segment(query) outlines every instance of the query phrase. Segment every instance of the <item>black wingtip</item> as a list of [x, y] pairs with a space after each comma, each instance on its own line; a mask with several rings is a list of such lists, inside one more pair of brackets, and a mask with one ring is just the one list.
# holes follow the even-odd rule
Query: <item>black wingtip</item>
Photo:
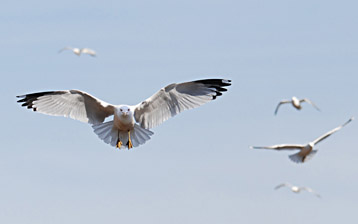
[[201, 83], [207, 85], [225, 86], [230, 86], [231, 84], [231, 80], [225, 79], [206, 79], [202, 80], [198, 80], [193, 82]]
[[215, 100], [217, 97], [222, 95], [222, 92], [226, 92], [227, 90], [227, 89], [223, 87], [226, 87], [231, 85], [231, 80], [225, 79], [203, 79], [205, 80], [200, 80], [194, 81], [194, 82], [203, 84], [209, 88], [212, 88], [213, 91], [212, 100]]
[[24, 95], [19, 95], [15, 97], [20, 98], [22, 98], [16, 101], [19, 103], [21, 103], [21, 106], [26, 107], [28, 108], [26, 109], [33, 109], [33, 111], [37, 111], [37, 109], [33, 107], [33, 102], [37, 100], [40, 97], [48, 94], [52, 94], [55, 92], [53, 91], [49, 91], [45, 92], [41, 92], [28, 94]]
[[26, 102], [26, 99], [24, 98], [17, 101], [19, 103]]

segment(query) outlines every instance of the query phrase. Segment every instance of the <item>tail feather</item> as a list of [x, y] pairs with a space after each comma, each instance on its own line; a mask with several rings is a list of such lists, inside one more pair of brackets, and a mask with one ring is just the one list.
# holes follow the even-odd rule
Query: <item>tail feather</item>
[[317, 150], [312, 150], [308, 155], [304, 156], [300, 155], [300, 152], [299, 152], [295, 154], [290, 155], [289, 157], [291, 160], [292, 161], [298, 163], [303, 163], [311, 159], [317, 152]]
[[133, 147], [138, 147], [139, 145], [140, 140], [138, 138], [137, 132], [136, 134], [134, 131], [131, 131], [131, 139]]
[[313, 156], [319, 151], [317, 150], [313, 150], [305, 157], [304, 162], [305, 162], [313, 158]]
[[112, 140], [113, 136], [112, 133], [113, 121], [108, 121], [110, 122], [106, 122], [98, 124], [94, 124], [92, 127], [93, 128], [95, 133], [97, 134], [99, 138], [103, 140], [105, 143], [113, 145], [112, 144]]
[[149, 135], [144, 134], [140, 131], [136, 131], [136, 135], [140, 142], [144, 142], [150, 139]]
[[[128, 148], [129, 137], [127, 131], [120, 131], [114, 127], [113, 126], [113, 121], [109, 121], [103, 123], [91, 125], [94, 131], [98, 136], [101, 139], [106, 143], [112, 145], [110, 146], [116, 147], [119, 140], [123, 143], [121, 148], [127, 147]], [[143, 144], [150, 139], [150, 137], [154, 133], [149, 130], [143, 128], [136, 124], [135, 124], [133, 129], [131, 130], [130, 131], [130, 135], [133, 147], [138, 147], [138, 146]]]
[[118, 131], [116, 131], [112, 128], [114, 127], [112, 127], [110, 135], [110, 139], [111, 139], [109, 144], [114, 147], [116, 147], [118, 140]]
[[147, 140], [141, 136], [139, 132], [136, 132], [135, 137], [138, 142], [138, 143], [143, 142], [145, 142]]
[[136, 147], [143, 144], [148, 140], [150, 139], [150, 136], [154, 134], [153, 132], [147, 129], [145, 129], [136, 124], [135, 123], [134, 128], [131, 132], [132, 143], [134, 147]]
[[144, 142], [143, 143], [151, 138], [149, 137], [154, 134], [153, 132], [147, 129], [145, 129], [136, 124], [134, 125], [134, 129], [136, 133], [143, 140], [140, 142]]
[[144, 135], [139, 131], [141, 130], [137, 130], [135, 129], [134, 135], [138, 142], [146, 142], [144, 141], [148, 140], [145, 135]]

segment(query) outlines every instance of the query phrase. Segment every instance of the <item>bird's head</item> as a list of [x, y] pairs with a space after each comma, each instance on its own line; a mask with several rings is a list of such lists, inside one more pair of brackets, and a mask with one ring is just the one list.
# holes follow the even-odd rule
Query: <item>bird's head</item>
[[293, 192], [298, 193], [300, 192], [300, 188], [296, 186], [292, 186], [291, 189]]
[[78, 48], [74, 48], [72, 49], [73, 53], [74, 53], [79, 56], [80, 56], [81, 52], [82, 51]]
[[123, 117], [132, 116], [132, 110], [127, 106], [120, 106], [118, 110], [119, 117], [120, 116], [125, 116]]

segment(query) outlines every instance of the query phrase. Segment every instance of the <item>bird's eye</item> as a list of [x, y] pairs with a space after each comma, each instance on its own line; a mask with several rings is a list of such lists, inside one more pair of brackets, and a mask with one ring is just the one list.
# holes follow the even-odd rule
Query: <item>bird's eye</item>
[[120, 109], [121, 112], [124, 110]]
[[130, 111], [130, 109], [127, 110]]

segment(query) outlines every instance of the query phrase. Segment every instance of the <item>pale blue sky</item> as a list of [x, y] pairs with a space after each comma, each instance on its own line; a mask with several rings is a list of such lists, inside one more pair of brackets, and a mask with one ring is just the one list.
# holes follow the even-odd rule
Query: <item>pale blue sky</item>
[[[358, 3], [354, 1], [301, 0], [297, 1], [278, 0], [266, 1], [134, 1], [3, 1], [0, 8], [1, 86], [2, 116], [0, 168], [0, 222], [20, 224], [135, 223], [276, 223], [351, 223], [356, 220], [358, 159], [357, 139], [358, 121], [352, 123], [317, 146], [318, 152], [312, 160], [300, 165], [292, 163], [287, 156], [292, 153], [249, 149], [249, 145], [268, 145], [282, 143], [305, 143], [342, 124], [352, 116], [358, 117], [357, 91], [358, 51], [357, 11]], [[168, 84], [205, 78], [232, 78], [233, 84], [224, 96], [197, 109], [185, 112], [153, 129], [155, 134], [146, 144], [132, 150], [117, 150], [105, 144], [94, 134], [90, 125], [69, 119], [38, 114], [20, 107], [16, 102], [15, 95], [48, 90], [80, 89], [112, 104], [137, 104]], [[304, 105], [301, 112], [289, 106], [282, 106], [276, 118], [273, 114], [278, 101], [292, 97], [308, 97], [322, 109], [320, 113], [309, 105]], [[285, 181], [311, 187], [323, 195], [321, 200], [307, 193], [296, 195], [285, 189], [274, 191], [274, 186]], [[98, 57], [77, 56], [69, 52], [57, 53], [63, 46], [90, 47], [98, 51]]]

